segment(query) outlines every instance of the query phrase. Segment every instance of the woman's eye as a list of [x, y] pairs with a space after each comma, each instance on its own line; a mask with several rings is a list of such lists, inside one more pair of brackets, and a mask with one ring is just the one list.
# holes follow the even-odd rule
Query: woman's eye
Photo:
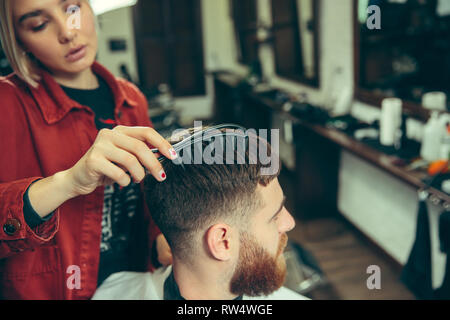
[[43, 30], [47, 24], [47, 22], [40, 24], [39, 26], [33, 27], [32, 28], [33, 31], [36, 32]]

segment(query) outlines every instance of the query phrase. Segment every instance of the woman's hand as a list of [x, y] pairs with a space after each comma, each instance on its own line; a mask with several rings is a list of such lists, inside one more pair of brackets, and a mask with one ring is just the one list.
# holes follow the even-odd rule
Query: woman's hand
[[172, 253], [169, 245], [166, 239], [163, 234], [161, 234], [157, 236], [156, 241], [156, 246], [157, 258], [159, 262], [162, 266], [167, 266], [172, 264]]
[[74, 167], [70, 168], [67, 173], [71, 187], [73, 197], [89, 194], [95, 190], [99, 186], [111, 184], [115, 182], [122, 186], [126, 186], [130, 184], [131, 178], [138, 183], [144, 179], [147, 170], [159, 181], [164, 181], [166, 177], [162, 166], [150, 149], [146, 143], [156, 147], [165, 156], [170, 159], [175, 159], [177, 156], [170, 143], [157, 133], [153, 128], [147, 127], [134, 127], [118, 126], [112, 130], [104, 129], [100, 130], [93, 145], [77, 163]]

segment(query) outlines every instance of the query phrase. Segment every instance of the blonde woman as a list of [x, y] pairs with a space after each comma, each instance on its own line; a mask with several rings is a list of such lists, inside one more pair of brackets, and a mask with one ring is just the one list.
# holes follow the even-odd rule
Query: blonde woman
[[[111, 273], [121, 271], [145, 271], [160, 263], [164, 265], [171, 263], [171, 253], [166, 241], [152, 222], [147, 208], [142, 200], [140, 184], [144, 177], [146, 168], [161, 184], [165, 179], [163, 168], [149, 148], [156, 147], [169, 159], [177, 156], [171, 145], [152, 129], [148, 116], [146, 99], [134, 85], [116, 78], [96, 61], [97, 41], [94, 14], [88, 0], [0, 0], [0, 30], [3, 49], [15, 73], [0, 79], [1, 114], [0, 119], [0, 144], [2, 152], [0, 159], [0, 299], [89, 299], [97, 288]], [[79, 14], [81, 24], [75, 27], [69, 22], [70, 12]]]

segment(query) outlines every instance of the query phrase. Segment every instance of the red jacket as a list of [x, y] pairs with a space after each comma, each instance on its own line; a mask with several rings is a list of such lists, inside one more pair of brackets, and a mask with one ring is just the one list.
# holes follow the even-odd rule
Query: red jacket
[[[104, 187], [98, 187], [91, 195], [77, 197], [66, 202], [58, 209], [50, 220], [32, 230], [28, 226], [24, 220], [23, 209], [23, 195], [32, 182], [70, 168], [76, 164], [92, 145], [98, 133], [91, 109], [70, 99], [48, 73], [43, 73], [41, 83], [37, 90], [32, 88], [13, 74], [5, 78], [0, 77], [0, 149], [3, 153], [0, 157], [0, 299], [89, 299], [96, 289], [100, 250], [102, 210], [103, 206]], [[146, 99], [136, 87], [128, 82], [116, 78], [98, 63], [93, 63], [92, 70], [106, 81], [112, 90], [115, 100], [115, 118], [117, 124], [132, 126], [152, 126], [148, 116]], [[150, 252], [155, 238], [160, 232], [151, 220], [146, 205], [141, 213], [143, 221], [148, 225], [148, 252]], [[67, 281], [74, 273], [74, 266], [79, 267], [81, 278], [81, 289], [67, 285]], [[148, 262], [148, 270], [152, 269], [149, 257], [145, 257]]]

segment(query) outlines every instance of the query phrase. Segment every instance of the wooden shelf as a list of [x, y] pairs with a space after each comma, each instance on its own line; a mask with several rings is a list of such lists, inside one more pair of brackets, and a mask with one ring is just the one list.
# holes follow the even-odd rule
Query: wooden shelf
[[[283, 106], [272, 99], [260, 96], [257, 92], [245, 92], [245, 95], [252, 100], [260, 102], [257, 104], [268, 108], [272, 112], [282, 113], [284, 117], [292, 121], [293, 125], [298, 125], [309, 130], [357, 156], [371, 163], [381, 169], [398, 178], [413, 187], [419, 190], [427, 186], [423, 181], [427, 176], [426, 172], [422, 171], [411, 171], [399, 166], [395, 164], [397, 157], [388, 155], [380, 151], [375, 149], [343, 132], [320, 125], [311, 123], [293, 115], [283, 110]], [[237, 87], [241, 78], [234, 75], [219, 75], [218, 80], [232, 87]], [[430, 194], [435, 196], [445, 202], [450, 204], [450, 196], [436, 188], [430, 187], [429, 190]]]

